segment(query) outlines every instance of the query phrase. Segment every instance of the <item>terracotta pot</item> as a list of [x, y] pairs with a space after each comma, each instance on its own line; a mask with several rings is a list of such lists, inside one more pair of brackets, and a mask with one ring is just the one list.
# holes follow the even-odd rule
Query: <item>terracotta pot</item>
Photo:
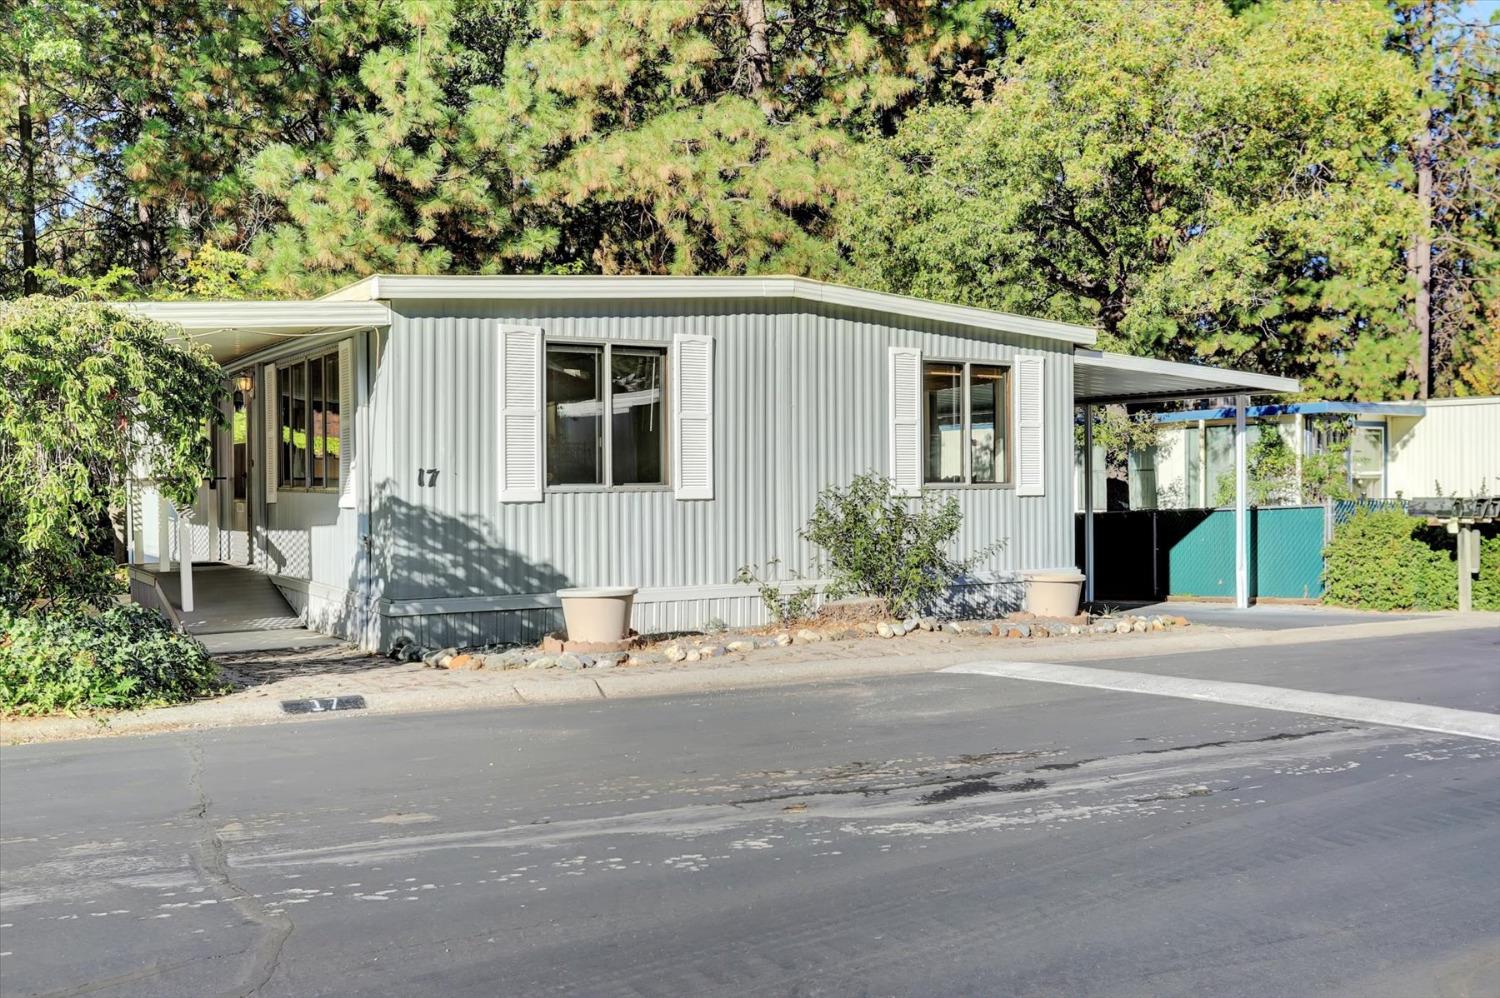
[[638, 590], [632, 587], [562, 589], [557, 591], [563, 610], [567, 640], [571, 642], [618, 642], [629, 636], [633, 599]]
[[1085, 579], [1082, 574], [1064, 570], [1052, 572], [1035, 572], [1027, 574], [1027, 610], [1039, 617], [1072, 617], [1078, 613], [1082, 589]]

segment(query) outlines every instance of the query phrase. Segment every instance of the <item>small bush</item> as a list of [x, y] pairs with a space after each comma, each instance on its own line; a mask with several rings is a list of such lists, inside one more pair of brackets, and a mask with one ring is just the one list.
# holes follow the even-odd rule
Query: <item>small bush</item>
[[[1427, 610], [1454, 609], [1457, 605], [1457, 573], [1454, 537], [1396, 509], [1361, 510], [1339, 527], [1325, 552], [1324, 601], [1333, 604], [1376, 610], [1420, 609]], [[1500, 609], [1500, 536], [1482, 540], [1480, 572], [1473, 589], [1474, 609]]]
[[824, 550], [831, 578], [826, 594], [832, 600], [857, 595], [880, 599], [888, 613], [900, 616], [923, 611], [945, 595], [954, 579], [999, 548], [999, 543], [987, 547], [968, 558], [958, 559], [950, 553], [963, 519], [956, 497], [927, 492], [914, 499], [898, 494], [891, 479], [872, 472], [856, 477], [847, 487], [830, 486], [819, 492], [813, 514], [800, 536]]
[[773, 622], [781, 627], [809, 618], [816, 608], [817, 596], [816, 590], [810, 585], [793, 583], [762, 577], [761, 571], [774, 575], [779, 564], [779, 559], [773, 559], [760, 569], [752, 565], [742, 566], [737, 573], [736, 582], [755, 585], [766, 609]]
[[213, 664], [203, 647], [190, 637], [175, 632], [157, 611], [128, 603], [100, 612], [57, 609], [22, 614], [0, 609], [0, 711], [27, 715], [100, 709], [119, 709], [171, 704], [224, 690]]

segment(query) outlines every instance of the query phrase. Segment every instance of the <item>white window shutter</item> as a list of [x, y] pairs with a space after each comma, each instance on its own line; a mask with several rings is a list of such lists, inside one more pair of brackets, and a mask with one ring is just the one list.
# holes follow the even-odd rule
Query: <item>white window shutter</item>
[[1014, 369], [1016, 376], [1015, 400], [1016, 450], [1016, 494], [1020, 496], [1040, 496], [1045, 494], [1044, 416], [1044, 359], [1037, 357], [1017, 358]]
[[504, 503], [541, 502], [543, 497], [543, 372], [544, 354], [543, 329], [536, 327], [502, 326], [499, 331], [498, 368], [499, 403], [499, 498]]
[[922, 363], [920, 350], [891, 346], [889, 353], [889, 396], [890, 418], [888, 471], [899, 493], [909, 495], [920, 494], [922, 483], [920, 390]]
[[354, 341], [346, 339], [340, 342], [338, 347], [339, 379], [339, 462], [340, 486], [339, 507], [352, 509], [357, 507], [356, 491], [355, 446], [356, 407], [354, 349]]
[[714, 382], [713, 339], [704, 335], [674, 335], [672, 388], [675, 437], [673, 444], [675, 497], [679, 500], [711, 500], [714, 495]]
[[277, 374], [276, 365], [268, 364], [263, 367], [262, 386], [264, 405], [265, 446], [263, 467], [265, 503], [276, 503], [278, 498], [279, 459], [281, 436]]

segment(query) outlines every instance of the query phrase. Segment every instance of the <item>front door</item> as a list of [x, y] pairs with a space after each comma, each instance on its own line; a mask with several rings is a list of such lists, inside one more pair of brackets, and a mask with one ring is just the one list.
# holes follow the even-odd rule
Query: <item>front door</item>
[[222, 502], [225, 506], [223, 522], [227, 525], [227, 560], [237, 564], [250, 564], [253, 559], [253, 546], [249, 542], [253, 526], [253, 513], [250, 498], [251, 453], [250, 440], [250, 415], [253, 393], [237, 389], [233, 394], [233, 403], [230, 425], [221, 432], [228, 445], [226, 467], [227, 487], [222, 490]]

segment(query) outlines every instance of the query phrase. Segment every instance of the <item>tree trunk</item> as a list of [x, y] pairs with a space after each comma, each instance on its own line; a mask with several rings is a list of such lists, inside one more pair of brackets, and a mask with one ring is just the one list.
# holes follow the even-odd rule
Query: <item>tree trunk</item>
[[23, 293], [29, 295], [39, 292], [39, 282], [34, 270], [38, 262], [35, 175], [36, 151], [33, 130], [33, 124], [28, 91], [23, 90], [18, 119], [18, 136], [23, 172], [20, 210], [23, 276]]
[[[1432, 261], [1433, 248], [1431, 230], [1433, 214], [1434, 128], [1433, 112], [1428, 110], [1414, 144], [1414, 164], [1417, 176], [1418, 228], [1414, 235], [1408, 267], [1408, 275], [1416, 284], [1413, 320], [1419, 339], [1417, 363], [1418, 398], [1430, 398], [1432, 366], [1432, 321], [1431, 317]], [[1420, 62], [1424, 56], [1430, 57], [1432, 48], [1436, 43], [1434, 31], [1434, 3], [1428, 0], [1421, 11], [1417, 38], [1413, 48]]]
[[749, 91], [751, 95], [758, 98], [769, 81], [771, 57], [764, 0], [741, 0], [741, 16], [748, 34], [745, 56], [745, 64]]
[[1418, 376], [1420, 398], [1425, 399], [1430, 396], [1432, 365], [1431, 277], [1432, 263], [1432, 242], [1429, 227], [1431, 223], [1433, 175], [1431, 129], [1424, 131], [1416, 145], [1419, 213], [1419, 227], [1413, 243], [1413, 259], [1409, 265], [1409, 269], [1416, 282], [1414, 321], [1419, 337]]

